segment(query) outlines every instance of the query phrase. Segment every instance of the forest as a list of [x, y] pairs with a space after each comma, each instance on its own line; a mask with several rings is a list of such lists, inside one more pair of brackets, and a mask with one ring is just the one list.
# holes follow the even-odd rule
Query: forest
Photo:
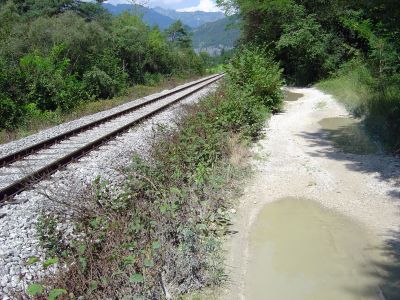
[[400, 147], [400, 57], [400, 8], [396, 0], [370, 0], [360, 1], [324, 0], [220, 0], [219, 4], [230, 14], [239, 12], [243, 20], [242, 25], [243, 33], [241, 43], [245, 45], [256, 45], [271, 53], [284, 70], [284, 74], [288, 84], [303, 86], [315, 84], [319, 87], [335, 95], [346, 104], [347, 108], [357, 116], [364, 118], [367, 126], [374, 135], [381, 138], [390, 150], [399, 151]]
[[164, 31], [147, 26], [139, 16], [127, 13], [114, 17], [97, 3], [72, 0], [48, 0], [34, 1], [12, 0], [0, 2], [0, 129], [9, 130], [22, 126], [34, 117], [41, 119], [56, 114], [63, 114], [78, 108], [81, 104], [100, 99], [112, 98], [124, 93], [126, 89], [138, 84], [155, 84], [164, 77], [201, 75], [204, 71], [204, 64], [200, 57], [193, 50], [189, 34], [179, 21]]

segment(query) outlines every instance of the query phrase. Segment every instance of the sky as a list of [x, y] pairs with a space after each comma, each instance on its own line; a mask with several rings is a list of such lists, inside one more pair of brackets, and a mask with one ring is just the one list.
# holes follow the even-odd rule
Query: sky
[[[204, 11], [209, 12], [216, 11], [220, 11], [216, 5], [214, 0], [138, 0], [134, 1], [140, 4], [144, 4], [153, 7], [159, 6], [160, 7], [182, 11]], [[107, 3], [113, 4], [132, 3], [131, 1], [127, 0], [108, 0]]]

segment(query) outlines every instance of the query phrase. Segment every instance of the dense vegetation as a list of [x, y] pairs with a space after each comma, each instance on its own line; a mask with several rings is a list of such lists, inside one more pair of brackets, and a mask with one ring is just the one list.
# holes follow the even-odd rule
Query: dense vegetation
[[335, 78], [320, 85], [345, 99], [352, 111], [366, 117], [367, 126], [375, 133], [381, 136], [386, 143], [395, 150], [400, 150], [400, 57], [400, 7], [396, 1], [386, 0], [349, 1], [341, 0], [219, 0], [220, 4], [232, 12], [240, 12], [243, 20], [243, 30], [242, 43], [247, 44], [256, 44], [271, 52], [284, 69], [284, 73], [289, 83], [304, 85], [312, 84], [328, 78]]
[[0, 129], [13, 129], [24, 124], [31, 116], [45, 116], [57, 112], [69, 112], [83, 103], [97, 99], [110, 98], [121, 94], [130, 86], [146, 83], [154, 84], [163, 76], [201, 74], [204, 70], [202, 61], [192, 48], [190, 39], [185, 30], [181, 31], [178, 38], [171, 38], [171, 31], [179, 32], [180, 28], [175, 27], [166, 32], [161, 32], [157, 27], [151, 28], [144, 24], [140, 17], [126, 13], [116, 17], [111, 15], [98, 4], [73, 0], [41, 1], [30, 1], [11, 0], [0, 2]]
[[[280, 108], [282, 97], [280, 88], [282, 84], [281, 71], [273, 59], [260, 48], [244, 48], [228, 68], [226, 81], [217, 91], [198, 103], [187, 107], [181, 118], [176, 121], [176, 126], [160, 128], [155, 134], [149, 158], [135, 157], [131, 166], [125, 170], [127, 179], [125, 187], [118, 193], [99, 177], [80, 199], [51, 198], [58, 204], [45, 212], [38, 226], [39, 236], [43, 246], [47, 249], [48, 259], [42, 263], [35, 257], [30, 260], [34, 264], [68, 266], [57, 274], [28, 287], [27, 293], [40, 299], [55, 292], [67, 294], [74, 299], [176, 299], [181, 295], [203, 287], [219, 284], [226, 279], [220, 237], [227, 234], [230, 215], [229, 202], [238, 180], [244, 169], [246, 153], [245, 144], [258, 136], [267, 116]], [[64, 221], [66, 210], [71, 211], [70, 221], [73, 225], [73, 232], [57, 224]], [[67, 203], [67, 207], [60, 207], [60, 203]]]

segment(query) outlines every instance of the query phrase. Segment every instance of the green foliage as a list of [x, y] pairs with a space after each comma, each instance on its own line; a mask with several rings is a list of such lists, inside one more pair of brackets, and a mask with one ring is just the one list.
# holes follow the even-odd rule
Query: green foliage
[[304, 85], [317, 80], [326, 76], [338, 66], [343, 55], [343, 50], [340, 46], [340, 43], [334, 34], [327, 33], [318, 22], [313, 15], [298, 17], [293, 23], [283, 25], [283, 32], [276, 44], [276, 49], [284, 67], [287, 75], [291, 81]]
[[31, 257], [27, 260], [26, 264], [28, 265], [32, 265], [38, 262], [39, 260], [39, 258], [35, 257]]
[[57, 230], [58, 219], [50, 216], [41, 216], [38, 221], [36, 225], [36, 229], [38, 238], [42, 247], [47, 250], [49, 255], [53, 256], [56, 254], [61, 254], [64, 250], [64, 246], [60, 242], [62, 239], [62, 233]]
[[188, 31], [180, 20], [179, 20], [175, 22], [165, 31], [165, 32], [167, 36], [168, 40], [172, 42], [174, 46], [185, 49], [187, 48], [191, 48], [192, 44], [192, 41], [190, 35]]
[[76, 78], [76, 77], [68, 72], [69, 62], [67, 59], [58, 59], [64, 49], [61, 47], [55, 47], [52, 51], [49, 57], [43, 57], [37, 54], [29, 54], [23, 57], [20, 62], [21, 71], [21, 75], [24, 79], [26, 90], [26, 102], [33, 103], [42, 111], [51, 110], [55, 110], [59, 108], [64, 111], [70, 110], [77, 106], [81, 100], [85, 100], [84, 95], [83, 87]]
[[55, 300], [59, 298], [60, 296], [68, 294], [66, 293], [68, 292], [64, 289], [54, 289], [52, 290], [51, 290], [48, 296], [47, 300]]
[[[250, 96], [251, 101], [258, 101], [266, 108], [272, 112], [276, 112], [280, 110], [282, 102], [282, 95], [280, 88], [283, 83], [281, 75], [282, 71], [277, 63], [273, 60], [271, 55], [255, 45], [241, 49], [238, 53], [227, 67], [227, 72], [232, 83], [239, 90]], [[250, 109], [253, 105], [249, 105]]]
[[131, 282], [136, 283], [142, 283], [144, 280], [144, 278], [142, 274], [134, 273], [136, 274], [134, 274], [129, 278]]
[[331, 80], [325, 81], [320, 85], [329, 90], [333, 90], [340, 100], [344, 101], [353, 113], [366, 118], [368, 125], [372, 132], [382, 137], [383, 141], [397, 151], [399, 147], [398, 135], [399, 129], [399, 110], [400, 36], [399, 6], [392, 0], [347, 1], [341, 0], [266, 0], [262, 1], [240, 0], [218, 0], [219, 4], [229, 11], [240, 11], [243, 22], [243, 32], [242, 43], [256, 45], [270, 51], [281, 64], [284, 69], [284, 73], [289, 83], [306, 85], [314, 83], [332, 76]]
[[343, 102], [352, 113], [359, 117], [363, 117], [368, 129], [374, 134], [381, 137], [382, 140], [391, 151], [398, 152], [400, 148], [400, 139], [398, 135], [400, 128], [400, 93], [399, 82], [395, 80], [387, 82], [383, 85], [379, 84], [372, 74], [366, 63], [359, 60], [355, 60], [344, 65], [335, 76], [318, 84], [318, 87], [326, 91], [335, 95], [339, 100]]
[[155, 85], [165, 76], [180, 74], [191, 76], [204, 73], [203, 61], [192, 50], [190, 36], [185, 28], [177, 26], [172, 40], [157, 28], [151, 28], [145, 24], [139, 16], [127, 14], [113, 17], [97, 4], [74, 0], [40, 1], [29, 1], [11, 0], [0, 2], [0, 17], [2, 24], [0, 31], [0, 129], [11, 130], [24, 125], [33, 116], [46, 119], [49, 113], [63, 114], [75, 110], [84, 102], [115, 97], [125, 92], [128, 87], [137, 84]]
[[23, 113], [23, 108], [19, 107], [18, 108], [18, 104], [11, 100], [11, 99], [0, 94], [0, 128], [15, 128], [15, 127], [20, 121], [22, 117]]
[[43, 293], [44, 291], [44, 286], [39, 284], [29, 284], [26, 291], [28, 295], [34, 297], [39, 295]]
[[58, 263], [58, 258], [54, 257], [55, 258], [51, 258], [43, 262], [43, 267], [46, 268], [47, 268], [54, 265]]

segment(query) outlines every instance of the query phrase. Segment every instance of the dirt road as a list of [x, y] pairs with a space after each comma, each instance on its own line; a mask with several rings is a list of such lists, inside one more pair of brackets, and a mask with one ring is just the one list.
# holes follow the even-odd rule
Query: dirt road
[[[225, 299], [251, 299], [246, 294], [253, 254], [250, 244], [252, 229], [261, 211], [271, 203], [283, 198], [308, 199], [316, 202], [323, 208], [338, 214], [363, 227], [369, 236], [393, 255], [394, 248], [400, 245], [399, 225], [400, 221], [399, 211], [400, 197], [400, 160], [383, 154], [375, 144], [370, 142], [359, 129], [357, 123], [350, 118], [344, 107], [331, 97], [313, 88], [289, 90], [298, 93], [303, 96], [296, 101], [287, 101], [284, 113], [273, 116], [266, 128], [266, 135], [253, 149], [254, 155], [252, 162], [257, 172], [248, 184], [241, 198], [233, 230], [238, 232], [230, 241], [228, 247], [229, 256], [227, 262], [231, 277], [231, 283], [225, 293]], [[390, 274], [378, 271], [383, 286], [388, 279], [392, 283], [400, 279], [397, 273]], [[277, 300], [286, 298], [270, 297], [267, 288], [262, 298]], [[377, 299], [383, 299], [384, 295], [377, 295]], [[296, 254], [296, 244], [291, 251]]]

